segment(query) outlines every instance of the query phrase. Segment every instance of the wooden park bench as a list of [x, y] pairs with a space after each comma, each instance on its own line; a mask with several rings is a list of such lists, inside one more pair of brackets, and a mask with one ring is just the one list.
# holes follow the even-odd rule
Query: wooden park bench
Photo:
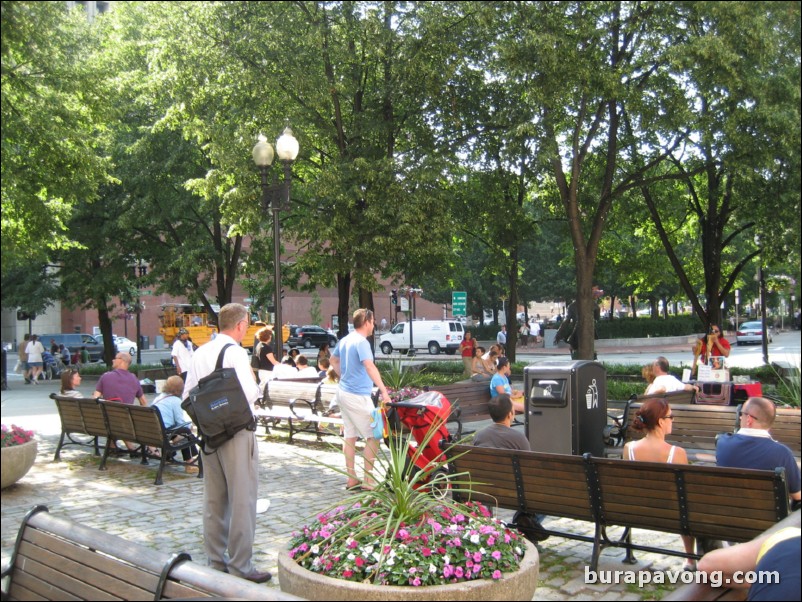
[[334, 425], [339, 433], [339, 427], [343, 424], [342, 419], [337, 416], [328, 415], [329, 406], [337, 391], [337, 385], [325, 385], [317, 381], [299, 380], [284, 380], [276, 379], [265, 382], [262, 398], [254, 412], [257, 421], [265, 427], [267, 433], [284, 421], [289, 429], [289, 442], [292, 443], [294, 435], [299, 432], [307, 432], [314, 433], [318, 440], [322, 440], [322, 435], [326, 433], [325, 426]]
[[[469, 497], [487, 504], [517, 511], [511, 525], [536, 542], [552, 535], [593, 543], [591, 569], [596, 570], [601, 551], [607, 547], [621, 547], [627, 551], [626, 560], [632, 563], [635, 550], [685, 557], [685, 552], [634, 544], [632, 540], [632, 529], [645, 529], [695, 537], [739, 542], [750, 540], [789, 514], [789, 495], [784, 470], [766, 471], [687, 465], [641, 462], [578, 456], [455, 445], [445, 451], [457, 482], [469, 481], [472, 494], [468, 496], [454, 487], [454, 497], [460, 500]], [[536, 515], [567, 518], [593, 523], [594, 536], [546, 529], [537, 522]], [[613, 525], [625, 528], [618, 540], [609, 537], [606, 530]]]
[[[166, 463], [175, 453], [187, 448], [200, 445], [200, 440], [193, 434], [178, 434], [165, 428], [160, 411], [154, 406], [143, 407], [138, 405], [126, 404], [100, 399], [99, 404], [102, 409], [107, 431], [108, 441], [123, 441], [137, 443], [140, 447], [137, 451], [142, 457], [141, 464], [148, 465], [148, 459], [159, 459], [159, 466], [155, 480], [155, 485], [161, 485], [163, 471]], [[107, 444], [100, 465], [100, 470], [105, 470], [107, 461], [113, 449]], [[203, 478], [202, 454], [198, 454], [199, 469], [198, 478]], [[158, 458], [151, 452], [150, 447], [160, 450]]]
[[[671, 434], [666, 437], [667, 442], [682, 447], [687, 451], [689, 462], [715, 464], [715, 454], [717, 437], [723, 433], [732, 433], [739, 429], [741, 405], [736, 407], [685, 403], [680, 394], [690, 395], [690, 393], [681, 392], [666, 395], [674, 417]], [[776, 409], [776, 419], [770, 431], [773, 438], [791, 449], [799, 464], [802, 451], [800, 410], [796, 408], [781, 408]], [[629, 402], [625, 410], [620, 440], [621, 444], [638, 439], [643, 436], [644, 432], [630, 428], [636, 413], [648, 396], [641, 396]], [[607, 456], [621, 456], [622, 446], [606, 449]]]
[[722, 433], [733, 433], [738, 426], [737, 408], [730, 406], [706, 405], [690, 403], [693, 397], [693, 392], [679, 392], [653, 396], [639, 396], [628, 403], [625, 410], [618, 440], [621, 445], [605, 450], [607, 456], [620, 457], [625, 443], [637, 440], [645, 435], [645, 431], [639, 431], [632, 427], [637, 412], [650, 397], [663, 397], [669, 402], [673, 416], [672, 433], [665, 438], [667, 442], [681, 447], [686, 450], [689, 462], [715, 464], [716, 437]]
[[[54, 393], [49, 396], [55, 401], [61, 422], [61, 433], [58, 445], [55, 452], [54, 461], [60, 461], [60, 454], [63, 447], [69, 445], [92, 446], [96, 456], [100, 455], [99, 437], [107, 438], [107, 430], [102, 410], [96, 398], [83, 398], [65, 397]], [[84, 440], [75, 437], [81, 435], [90, 439]]]
[[51, 515], [45, 506], [36, 506], [28, 513], [22, 523], [9, 564], [1, 569], [4, 582], [2, 600], [99, 600], [103, 599], [132, 600], [191, 599], [212, 597], [220, 599], [267, 600], [299, 600], [293, 596], [196, 563], [185, 553], [172, 554], [152, 549], [93, 528]]
[[[489, 412], [489, 403], [491, 398], [489, 381], [476, 382], [468, 381], [443, 385], [423, 387], [427, 391], [431, 390], [439, 392], [447, 398], [452, 406], [452, 413], [449, 419], [449, 430], [458, 439], [473, 432], [464, 430], [465, 423], [478, 423], [491, 420]], [[516, 420], [512, 426], [523, 426], [523, 422]]]
[[[796, 459], [798, 465], [800, 462], [800, 457], [802, 453], [802, 424], [800, 408], [782, 407], [776, 408], [776, 415], [774, 423], [769, 431], [773, 439], [785, 445], [790, 448]], [[737, 408], [739, 418], [743, 406], [739, 405]]]

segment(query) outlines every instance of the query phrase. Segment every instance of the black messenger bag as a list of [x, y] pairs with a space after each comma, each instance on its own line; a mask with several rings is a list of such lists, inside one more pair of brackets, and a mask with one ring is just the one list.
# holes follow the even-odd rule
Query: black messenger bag
[[202, 441], [202, 448], [205, 454], [214, 453], [219, 447], [232, 438], [241, 430], [246, 429], [255, 431], [256, 423], [249, 403], [244, 393], [234, 368], [223, 368], [222, 365], [226, 349], [234, 344], [229, 343], [224, 346], [218, 357], [215, 370], [207, 376], [199, 380], [198, 385], [191, 390], [188, 397], [181, 404], [197, 427]]

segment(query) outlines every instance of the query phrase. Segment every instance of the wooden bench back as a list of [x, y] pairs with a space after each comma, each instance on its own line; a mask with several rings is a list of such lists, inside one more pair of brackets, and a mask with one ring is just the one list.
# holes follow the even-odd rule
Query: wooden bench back
[[130, 441], [153, 447], [163, 447], [165, 438], [165, 431], [160, 411], [153, 406], [145, 407], [104, 400], [100, 400], [100, 404], [103, 410], [110, 439]]
[[319, 383], [285, 380], [270, 380], [265, 383], [264, 388], [263, 401], [279, 405], [287, 405], [291, 402], [297, 400], [304, 400], [314, 405], [318, 404], [320, 384]]
[[[449, 463], [457, 473], [466, 472], [470, 474], [470, 487], [474, 493], [470, 497], [488, 505], [514, 509], [540, 514], [555, 515], [593, 522], [594, 517], [586, 483], [587, 460], [579, 456], [527, 452], [461, 445], [455, 445], [448, 451]], [[515, 465], [520, 467], [520, 478], [516, 477]], [[457, 477], [458, 482], [465, 477]]]
[[152, 549], [93, 528], [50, 515], [45, 506], [37, 506], [23, 520], [11, 560], [12, 565], [8, 592], [3, 591], [3, 599], [16, 600], [99, 600], [106, 599], [139, 600], [214, 597], [221, 599], [267, 600], [299, 600], [274, 588], [267, 588], [195, 563], [185, 554], [170, 554]]
[[159, 583], [159, 576], [167, 555], [150, 550], [116, 537], [48, 514], [45, 507], [40, 507], [22, 527], [13, 559], [13, 573], [9, 590], [10, 599], [26, 600], [111, 599], [140, 600], [154, 599]]
[[689, 465], [679, 465], [593, 458], [593, 463], [600, 491], [600, 518], [604, 524], [627, 526], [735, 541], [749, 540], [786, 516], [789, 511], [788, 490], [783, 471], [764, 471]]
[[107, 430], [102, 410], [96, 398], [78, 398], [50, 395], [56, 403], [62, 425], [62, 433], [84, 433], [91, 436], [107, 436]]
[[777, 408], [775, 421], [770, 431], [773, 438], [783, 444], [789, 447], [798, 460], [802, 452], [802, 429], [801, 412], [799, 408]]
[[[721, 406], [673, 403], [669, 401], [673, 418], [672, 433], [665, 438], [667, 442], [687, 449], [708, 450], [714, 452], [716, 447], [716, 436], [721, 433], [733, 432], [737, 426], [737, 415], [736, 408], [729, 406]], [[637, 401], [629, 403], [627, 409], [624, 438], [625, 442], [637, 440], [645, 435], [645, 431], [639, 431], [631, 427], [634, 421], [636, 413], [642, 405], [640, 396]]]
[[488, 380], [484, 382], [465, 382], [429, 387], [429, 390], [438, 391], [446, 397], [454, 408], [458, 408], [460, 412], [460, 421], [465, 422], [473, 422], [489, 419], [488, 406], [490, 399], [490, 385]]

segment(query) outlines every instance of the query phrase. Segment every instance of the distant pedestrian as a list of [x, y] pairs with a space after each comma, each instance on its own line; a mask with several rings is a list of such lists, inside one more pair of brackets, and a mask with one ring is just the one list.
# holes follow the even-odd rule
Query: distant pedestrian
[[501, 329], [497, 335], [497, 344], [501, 346], [506, 347], [507, 341], [507, 332], [506, 325], [501, 325]]
[[30, 378], [33, 384], [38, 384], [38, 377], [42, 374], [44, 365], [43, 354], [45, 350], [38, 338], [37, 334], [32, 334], [30, 340], [26, 346], [27, 362], [30, 369]]
[[181, 376], [182, 380], [186, 381], [187, 372], [194, 353], [194, 348], [192, 343], [189, 338], [189, 333], [185, 328], [181, 328], [178, 333], [172, 347], [172, 358], [176, 369], [176, 373]]
[[464, 375], [470, 377], [472, 373], [473, 359], [475, 353], [476, 341], [474, 340], [470, 331], [466, 331], [463, 339], [460, 343], [459, 347], [464, 366]]
[[[374, 407], [371, 398], [373, 385], [378, 387], [383, 403], [391, 403], [390, 397], [374, 362], [372, 350], [368, 338], [372, 335], [375, 326], [373, 312], [367, 309], [358, 309], [353, 315], [354, 330], [340, 341], [332, 354], [331, 361], [332, 368], [341, 376], [336, 399], [343, 417], [345, 441], [343, 448], [348, 476], [346, 488], [361, 487], [368, 490], [375, 486], [372, 473], [379, 442], [375, 437], [371, 425], [371, 414]], [[361, 482], [357, 477], [355, 468], [356, 442], [359, 435], [365, 439], [364, 462], [364, 478]]]

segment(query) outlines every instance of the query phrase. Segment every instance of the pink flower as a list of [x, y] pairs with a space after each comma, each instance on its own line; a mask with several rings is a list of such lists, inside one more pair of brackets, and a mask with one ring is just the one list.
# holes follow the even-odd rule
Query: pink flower
[[492, 578], [495, 579], [501, 579], [502, 575], [500, 570], [495, 570], [492, 575]]
[[425, 557], [430, 557], [432, 554], [431, 548], [423, 547], [421, 551], [422, 555]]
[[454, 569], [452, 565], [445, 565], [443, 569], [443, 577], [447, 579], [451, 577], [454, 573]]
[[412, 585], [417, 587], [421, 585], [421, 581], [420, 578], [416, 577], [412, 580]]
[[464, 570], [461, 566], [457, 566], [455, 569], [454, 573], [456, 578], [462, 578], [464, 575]]
[[353, 571], [349, 570], [345, 570], [344, 572], [343, 570], [343, 577], [348, 578], [352, 577], [353, 575]]
[[354, 549], [358, 547], [358, 543], [356, 540], [352, 540], [348, 543], [347, 547], [350, 549]]
[[473, 560], [476, 562], [481, 562], [482, 558], [482, 555], [479, 551], [475, 552], [473, 556]]
[[491, 556], [497, 561], [501, 559], [502, 555], [500, 551], [496, 550], [492, 552]]
[[365, 563], [365, 561], [361, 556], [357, 556], [355, 560], [355, 563], [357, 567], [363, 567]]

